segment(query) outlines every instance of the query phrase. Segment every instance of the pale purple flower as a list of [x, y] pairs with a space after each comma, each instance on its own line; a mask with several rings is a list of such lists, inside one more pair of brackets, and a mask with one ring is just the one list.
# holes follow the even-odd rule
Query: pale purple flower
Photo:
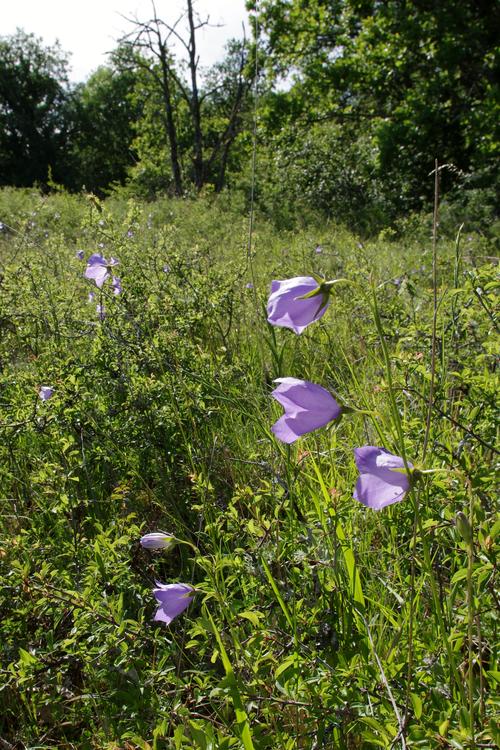
[[167, 264], [163, 266], [163, 272], [167, 274], [170, 273], [171, 269], [169, 265]]
[[[271, 293], [268, 301], [267, 310], [269, 323], [276, 326], [291, 328], [295, 333], [300, 334], [309, 324], [318, 320], [324, 315], [329, 304], [329, 294], [328, 289], [324, 288], [312, 277], [297, 277], [285, 280], [272, 280]], [[317, 292], [312, 296], [305, 299], [303, 297], [312, 292]]]
[[317, 254], [321, 254], [323, 250], [322, 246], [318, 244], [315, 249], [315, 253]]
[[254, 288], [254, 284], [252, 282], [248, 282], [247, 284], [246, 282], [245, 288], [251, 290]]
[[119, 278], [113, 275], [112, 278], [112, 284], [113, 292], [115, 295], [119, 295], [122, 291], [122, 289], [121, 282]]
[[146, 549], [151, 549], [155, 550], [160, 549], [168, 549], [175, 544], [175, 539], [172, 535], [161, 532], [151, 532], [141, 537], [140, 544]]
[[89, 257], [84, 275], [87, 278], [95, 281], [97, 287], [101, 288], [110, 275], [110, 268], [118, 264], [118, 260], [112, 257], [108, 261], [99, 253], [94, 253]]
[[[356, 465], [360, 473], [353, 496], [356, 500], [373, 509], [378, 510], [397, 502], [403, 500], [411, 485], [411, 479], [405, 466], [404, 460], [400, 457], [392, 454], [383, 448], [372, 446], [364, 446], [354, 449]], [[407, 467], [413, 470], [413, 465], [407, 461]]]
[[94, 302], [95, 297], [95, 293], [94, 291], [90, 291], [88, 295], [88, 302], [90, 303]]
[[52, 387], [46, 386], [41, 386], [39, 390], [39, 398], [44, 402], [48, 400], [52, 397], [54, 393], [54, 389]]
[[94, 280], [98, 288], [102, 288], [103, 284], [109, 276], [108, 263], [102, 255], [98, 253], [94, 253], [89, 258], [87, 262], [87, 266], [84, 274], [86, 278]]
[[84, 251], [82, 250], [77, 250], [75, 254], [75, 257], [79, 260], [83, 260], [84, 258]]
[[157, 588], [153, 589], [153, 593], [159, 604], [153, 620], [164, 622], [168, 625], [190, 605], [195, 590], [191, 585], [182, 583], [172, 584], [166, 584], [156, 581]]
[[275, 380], [280, 385], [270, 394], [285, 408], [285, 413], [271, 428], [275, 436], [281, 441], [288, 444], [293, 442], [301, 436], [324, 426], [341, 415], [342, 408], [328, 391], [320, 385], [290, 377], [286, 377]]
[[102, 322], [105, 319], [106, 315], [106, 311], [104, 306], [100, 304], [96, 304], [96, 311], [99, 318]]

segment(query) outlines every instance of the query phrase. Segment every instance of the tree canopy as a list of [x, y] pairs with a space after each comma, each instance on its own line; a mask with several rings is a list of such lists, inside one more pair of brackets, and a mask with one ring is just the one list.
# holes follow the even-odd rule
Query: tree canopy
[[[207, 71], [202, 68], [197, 51], [197, 34], [207, 21], [196, 16], [191, 0], [186, 0], [183, 25], [160, 17], [153, 4], [151, 19], [131, 19], [131, 27], [107, 63], [84, 83], [71, 87], [68, 82], [68, 56], [58, 47], [44, 47], [39, 39], [22, 31], [0, 40], [0, 183], [16, 185], [46, 184], [50, 177], [73, 190], [88, 189], [101, 193], [122, 182], [148, 197], [162, 191], [181, 195], [209, 184], [218, 192], [228, 184], [248, 190], [254, 121], [257, 117], [260, 161], [256, 196], [270, 214], [286, 209], [287, 202], [350, 221], [354, 214], [369, 210], [387, 218], [427, 205], [432, 193], [430, 174], [436, 157], [443, 166], [442, 185], [444, 193], [458, 185], [496, 190], [495, 164], [499, 148], [499, 68], [496, 29], [500, 21], [500, 6], [492, 0], [464, 0], [460, 5], [423, 0], [275, 0], [247, 1], [252, 16], [253, 42], [233, 40], [228, 43], [224, 59]], [[184, 59], [172, 46], [173, 36], [184, 46]]]
[[49, 177], [49, 169], [53, 171], [54, 176], [62, 181], [64, 177], [64, 151], [68, 136], [67, 106], [68, 102], [68, 58], [58, 45], [43, 48], [41, 40], [19, 29], [14, 36], [0, 39], [0, 183], [18, 186], [29, 186], [36, 182], [45, 183]]

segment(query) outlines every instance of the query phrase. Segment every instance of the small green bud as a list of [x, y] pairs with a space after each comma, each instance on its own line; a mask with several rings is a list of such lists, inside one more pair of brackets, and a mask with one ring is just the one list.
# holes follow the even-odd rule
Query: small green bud
[[467, 544], [471, 544], [473, 535], [472, 532], [472, 528], [467, 518], [464, 513], [460, 511], [456, 514], [455, 523], [458, 530], [463, 539]]

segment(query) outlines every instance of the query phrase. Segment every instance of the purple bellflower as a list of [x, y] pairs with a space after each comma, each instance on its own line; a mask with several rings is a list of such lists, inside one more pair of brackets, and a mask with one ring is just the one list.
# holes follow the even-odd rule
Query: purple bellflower
[[286, 377], [275, 380], [280, 385], [270, 394], [285, 408], [285, 413], [271, 428], [277, 439], [288, 444], [292, 443], [301, 436], [324, 426], [341, 415], [342, 408], [328, 391], [320, 385], [290, 377]]
[[110, 269], [120, 262], [112, 256], [108, 262], [100, 253], [93, 253], [88, 260], [86, 269], [84, 273], [85, 277], [89, 279], [94, 280], [97, 287], [101, 288], [110, 275]]
[[[358, 501], [375, 510], [379, 510], [389, 505], [403, 500], [411, 485], [411, 477], [408, 473], [402, 458], [392, 454], [383, 448], [372, 446], [365, 446], [354, 449], [356, 465], [360, 473], [353, 496]], [[408, 469], [413, 469], [413, 465], [407, 462]]]
[[157, 588], [153, 589], [153, 593], [159, 604], [153, 620], [164, 622], [168, 625], [190, 605], [195, 590], [191, 585], [182, 583], [170, 584], [166, 584], [156, 581]]
[[77, 250], [75, 254], [75, 257], [79, 260], [83, 260], [84, 258], [84, 251], [82, 250]]
[[308, 325], [320, 319], [324, 314], [329, 304], [329, 288], [326, 284], [322, 284], [312, 277], [296, 277], [285, 280], [273, 280], [267, 306], [268, 322], [274, 326], [291, 328], [297, 335], [301, 333]]
[[140, 544], [146, 549], [158, 550], [159, 549], [170, 549], [175, 543], [176, 539], [172, 535], [161, 532], [152, 532], [141, 537]]
[[54, 389], [52, 387], [46, 386], [41, 386], [39, 390], [39, 398], [44, 402], [48, 400], [52, 397], [54, 393]]
[[116, 296], [117, 295], [121, 294], [122, 290], [121, 282], [119, 278], [113, 275], [112, 278], [112, 284], [113, 292]]

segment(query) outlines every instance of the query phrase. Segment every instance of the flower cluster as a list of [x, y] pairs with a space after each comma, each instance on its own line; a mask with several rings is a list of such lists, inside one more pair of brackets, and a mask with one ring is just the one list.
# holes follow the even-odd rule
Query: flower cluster
[[[271, 428], [277, 439], [288, 445], [302, 436], [327, 425], [341, 416], [347, 409], [339, 404], [327, 390], [318, 384], [290, 377], [276, 379], [279, 386], [270, 394], [284, 409], [284, 413]], [[383, 448], [368, 445], [354, 450], [355, 462], [360, 474], [352, 497], [368, 507], [377, 510], [402, 500], [411, 487], [413, 478], [416, 474], [411, 463]], [[312, 277], [297, 277], [286, 280], [274, 280], [271, 285], [271, 293], [267, 305], [268, 321], [271, 325], [289, 328], [299, 335], [307, 326], [323, 317], [330, 303], [330, 293], [335, 282], [325, 282]]]
[[[84, 275], [86, 279], [93, 280], [98, 288], [101, 289], [106, 281], [111, 277], [111, 286], [113, 294], [117, 295], [121, 294], [122, 290], [121, 280], [118, 276], [114, 275], [113, 270], [119, 263], [118, 259], [111, 257], [108, 262], [100, 253], [94, 253], [88, 258]], [[106, 311], [102, 302], [96, 303], [96, 310], [98, 318], [103, 321], [106, 316]], [[75, 257], [79, 260], [84, 260], [84, 250], [76, 250]], [[88, 297], [89, 302], [94, 302], [95, 295], [93, 291], [90, 291]]]
[[[318, 384], [292, 377], [281, 377], [274, 381], [277, 385], [271, 395], [284, 409], [283, 415], [272, 425], [271, 429], [276, 438], [286, 444], [291, 444], [303, 436], [339, 420], [344, 413], [356, 411], [339, 403], [328, 390]], [[417, 473], [411, 463], [381, 447], [367, 445], [354, 449], [354, 458], [359, 474], [353, 495], [355, 499], [370, 509], [378, 510], [402, 500], [410, 489]], [[310, 276], [273, 281], [267, 307], [268, 321], [271, 325], [289, 328], [299, 335], [308, 326], [322, 317], [328, 309], [333, 282], [322, 281]], [[169, 624], [189, 606], [196, 591], [192, 585], [184, 583], [165, 584], [157, 581], [153, 593], [158, 603], [154, 620]], [[171, 535], [164, 532], [151, 532], [140, 538], [141, 545], [148, 550], [169, 550], [178, 541]], [[110, 264], [97, 254], [89, 259], [85, 276], [94, 280], [100, 288], [110, 273]], [[252, 284], [248, 283], [246, 288], [252, 288]]]

